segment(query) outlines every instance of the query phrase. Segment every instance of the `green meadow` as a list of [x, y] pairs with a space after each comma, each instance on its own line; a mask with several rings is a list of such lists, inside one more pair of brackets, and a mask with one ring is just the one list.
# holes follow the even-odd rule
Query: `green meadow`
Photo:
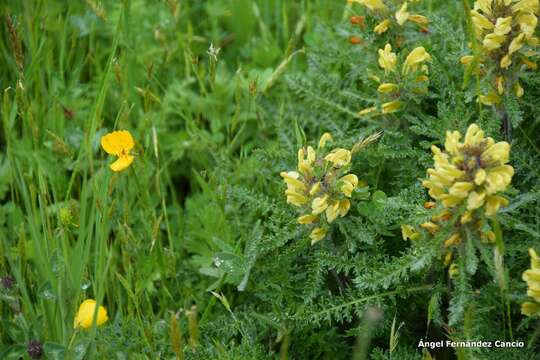
[[2, 0], [0, 12], [0, 359], [306, 359], [353, 360], [540, 359], [540, 182], [540, 77], [537, 69], [539, 0], [205, 0]]

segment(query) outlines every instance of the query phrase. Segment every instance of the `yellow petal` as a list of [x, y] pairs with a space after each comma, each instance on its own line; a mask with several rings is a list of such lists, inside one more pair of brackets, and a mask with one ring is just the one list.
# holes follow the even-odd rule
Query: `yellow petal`
[[134, 156], [130, 155], [124, 155], [119, 157], [116, 161], [111, 164], [110, 163], [110, 167], [113, 171], [118, 172], [123, 170], [130, 166], [134, 159]]
[[115, 155], [119, 155], [123, 153], [128, 153], [134, 146], [134, 141], [132, 135], [126, 130], [122, 130], [116, 131], [105, 135], [101, 137], [101, 143], [102, 147], [108, 154]]

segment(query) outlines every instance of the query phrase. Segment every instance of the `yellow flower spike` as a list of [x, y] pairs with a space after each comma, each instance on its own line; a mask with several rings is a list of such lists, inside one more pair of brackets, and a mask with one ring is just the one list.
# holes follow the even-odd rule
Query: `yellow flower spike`
[[374, 32], [380, 35], [381, 34], [382, 34], [388, 30], [391, 24], [390, 20], [386, 19], [381, 22], [374, 27]]
[[407, 2], [404, 2], [402, 6], [395, 14], [395, 16], [397, 23], [401, 26], [406, 22], [409, 17], [409, 13], [407, 11]]
[[379, 66], [385, 70], [385, 72], [394, 71], [397, 61], [397, 56], [396, 54], [392, 52], [392, 47], [390, 44], [386, 44], [384, 48], [384, 49], [385, 50], [381, 49], [378, 50], [379, 58], [378, 60]]
[[109, 166], [113, 171], [118, 172], [123, 170], [130, 166], [134, 160], [134, 157], [130, 153], [135, 144], [132, 136], [128, 130], [120, 130], [105, 135], [101, 137], [101, 145], [105, 152], [111, 155], [115, 155], [119, 158]]
[[334, 167], [342, 167], [347, 165], [350, 163], [352, 156], [351, 152], [349, 150], [340, 148], [337, 148], [333, 150], [325, 157], [325, 160], [330, 162], [333, 163]]
[[312, 202], [312, 213], [313, 215], [317, 215], [325, 211], [328, 206], [328, 200], [329, 196], [327, 195], [323, 195], [325, 196], [315, 198]]
[[332, 136], [329, 132], [325, 132], [321, 137], [318, 144], [318, 148], [320, 149], [324, 148], [327, 142], [332, 141]]
[[348, 0], [348, 3], [357, 3], [366, 7], [370, 10], [374, 11], [377, 10], [384, 10], [386, 9], [386, 5], [384, 4], [383, 0]]
[[306, 214], [308, 215], [303, 215], [299, 217], [298, 216], [297, 222], [300, 224], [311, 224], [319, 219], [317, 215], [310, 214]]
[[418, 68], [418, 66], [427, 61], [431, 61], [431, 56], [427, 52], [424, 47], [417, 47], [410, 52], [405, 61], [403, 67], [402, 72], [407, 75], [411, 70], [414, 71]]
[[378, 87], [377, 91], [381, 93], [389, 93], [397, 91], [399, 88], [400, 87], [396, 84], [392, 83], [383, 83]]
[[314, 245], [325, 237], [327, 232], [328, 231], [323, 228], [320, 227], [314, 228], [310, 234], [311, 241], [311, 245]]
[[396, 100], [396, 101], [387, 102], [382, 104], [382, 114], [386, 114], [395, 112], [399, 110], [402, 106], [402, 104], [401, 102]]
[[412, 14], [414, 15], [409, 15], [408, 20], [412, 21], [420, 25], [421, 25], [425, 26], [429, 24], [429, 20], [424, 16], [416, 14]]
[[[92, 327], [94, 317], [94, 313], [96, 310], [96, 301], [92, 299], [87, 299], [80, 304], [78, 311], [74, 319], [74, 329], [80, 328], [87, 329]], [[108, 321], [108, 316], [105, 307], [101, 306], [97, 309], [96, 322], [96, 326], [99, 326], [103, 324]]]

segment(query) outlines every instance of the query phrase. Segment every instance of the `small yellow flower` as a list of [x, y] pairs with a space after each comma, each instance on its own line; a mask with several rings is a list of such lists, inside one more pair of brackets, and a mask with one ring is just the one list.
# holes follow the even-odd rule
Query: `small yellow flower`
[[531, 260], [531, 268], [527, 270], [523, 273], [522, 278], [527, 284], [527, 294], [531, 299], [533, 301], [528, 301], [522, 304], [521, 311], [523, 315], [530, 316], [536, 316], [540, 315], [540, 259], [533, 248], [529, 248], [529, 253]]
[[386, 19], [381, 22], [374, 27], [374, 32], [380, 35], [388, 30], [391, 24], [390, 20]]
[[399, 110], [402, 106], [402, 104], [401, 102], [396, 100], [396, 101], [387, 102], [382, 104], [382, 114], [386, 114], [395, 112]]
[[310, 235], [311, 241], [311, 245], [313, 245], [321, 240], [326, 236], [327, 230], [323, 228], [319, 227], [313, 229]]
[[297, 220], [299, 224], [311, 224], [317, 220], [318, 220], [318, 215], [308, 214], [306, 215], [300, 216]]
[[332, 140], [332, 137], [330, 133], [326, 132], [321, 137], [318, 144], [318, 148], [320, 149], [324, 148], [327, 142]]
[[344, 183], [341, 187], [341, 191], [345, 196], [350, 198], [352, 195], [352, 191], [357, 187], [358, 183], [358, 178], [356, 175], [352, 174], [347, 174], [349, 175], [343, 176], [340, 180]]
[[332, 163], [336, 167], [342, 167], [349, 164], [351, 160], [352, 156], [351, 152], [349, 150], [340, 148], [333, 149], [324, 159]]
[[390, 44], [386, 44], [384, 48], [385, 49], [380, 49], [378, 50], [379, 56], [379, 61], [378, 59], [379, 66], [385, 70], [385, 72], [392, 71], [395, 69], [396, 64], [397, 60], [397, 56], [396, 54], [392, 52], [392, 47]]
[[405, 74], [409, 73], [410, 70], [415, 71], [422, 62], [431, 61], [431, 56], [426, 51], [424, 47], [418, 47], [411, 51], [411, 52], [407, 57], [403, 66], [403, 73]]
[[423, 15], [413, 14], [414, 15], [409, 15], [408, 20], [415, 22], [421, 25], [425, 26], [429, 24], [429, 20], [424, 16]]
[[409, 225], [401, 225], [401, 229], [402, 235], [403, 240], [407, 240], [409, 239], [413, 241], [414, 241], [420, 238], [420, 233], [417, 232], [413, 226]]
[[386, 9], [386, 5], [384, 4], [383, 0], [348, 0], [348, 3], [357, 3], [366, 7], [370, 10], [374, 11], [375, 10], [382, 10]]
[[396, 84], [392, 83], [384, 83], [380, 85], [377, 90], [381, 93], [389, 93], [397, 91], [399, 88], [400, 87]]
[[[74, 328], [80, 328], [87, 329], [91, 327], [93, 323], [94, 313], [96, 310], [96, 301], [92, 299], [88, 299], [82, 302], [80, 306], [74, 320]], [[103, 324], [108, 321], [108, 317], [106, 309], [102, 305], [97, 309], [96, 322], [96, 326], [99, 326]]]
[[395, 17], [398, 24], [401, 26], [406, 22], [409, 17], [409, 13], [407, 11], [407, 2], [404, 2], [401, 8], [395, 13]]
[[101, 137], [101, 145], [105, 152], [111, 155], [115, 155], [119, 158], [109, 166], [111, 169], [116, 172], [122, 171], [131, 165], [135, 157], [130, 154], [135, 144], [132, 136], [129, 131], [125, 130], [111, 132]]
[[360, 116], [364, 116], [371, 113], [376, 111], [378, 109], [375, 107], [369, 107], [367, 108], [362, 110], [358, 112], [359, 117]]

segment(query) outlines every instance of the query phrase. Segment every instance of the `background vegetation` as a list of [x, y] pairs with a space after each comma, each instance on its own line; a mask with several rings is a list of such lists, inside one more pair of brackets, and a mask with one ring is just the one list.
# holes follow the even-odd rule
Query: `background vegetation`
[[[13, 277], [13, 287], [0, 287], [0, 359], [28, 358], [27, 345], [33, 340], [43, 344], [44, 358], [57, 359], [352, 359], [418, 359], [423, 358], [538, 359], [539, 321], [523, 317], [518, 310], [527, 293], [520, 274], [529, 267], [528, 248], [540, 245], [540, 128], [538, 102], [540, 78], [535, 70], [521, 80], [526, 96], [504, 100], [514, 127], [510, 162], [516, 171], [510, 192], [511, 205], [498, 215], [504, 237], [504, 272], [497, 283], [491, 247], [469, 259], [479, 269], [464, 285], [455, 287], [437, 255], [438, 243], [413, 248], [401, 235], [400, 224], [419, 224], [429, 217], [422, 204], [429, 199], [420, 182], [431, 163], [430, 145], [443, 143], [446, 130], [464, 130], [475, 121], [492, 137], [502, 139], [495, 109], [476, 104], [474, 86], [463, 86], [464, 70], [458, 59], [467, 52], [468, 35], [464, 4], [458, 1], [426, 0], [417, 7], [431, 20], [428, 33], [410, 29], [402, 48], [425, 47], [432, 57], [429, 93], [400, 113], [369, 119], [356, 116], [376, 94], [369, 72], [377, 67], [377, 39], [349, 22], [349, 16], [362, 12], [342, 1], [324, 0], [94, 1], [10, 0], [2, 3], [0, 34], [0, 277]], [[336, 221], [328, 237], [312, 247], [306, 229], [296, 223], [296, 211], [286, 203], [279, 172], [295, 168], [297, 149], [330, 130], [337, 144], [346, 147], [382, 128], [383, 138], [356, 156], [351, 171], [370, 186], [366, 200], [354, 198], [349, 216]], [[107, 167], [111, 160], [100, 148], [99, 138], [114, 129], [129, 129], [136, 141], [136, 161], [126, 172], [114, 173]], [[417, 347], [419, 339], [521, 340], [526, 347], [517, 349], [439, 349], [427, 351]], [[93, 297], [106, 306], [110, 319], [105, 325], [87, 331], [73, 330], [73, 318], [80, 302]], [[363, 38], [363, 44], [350, 44], [351, 35]]]

